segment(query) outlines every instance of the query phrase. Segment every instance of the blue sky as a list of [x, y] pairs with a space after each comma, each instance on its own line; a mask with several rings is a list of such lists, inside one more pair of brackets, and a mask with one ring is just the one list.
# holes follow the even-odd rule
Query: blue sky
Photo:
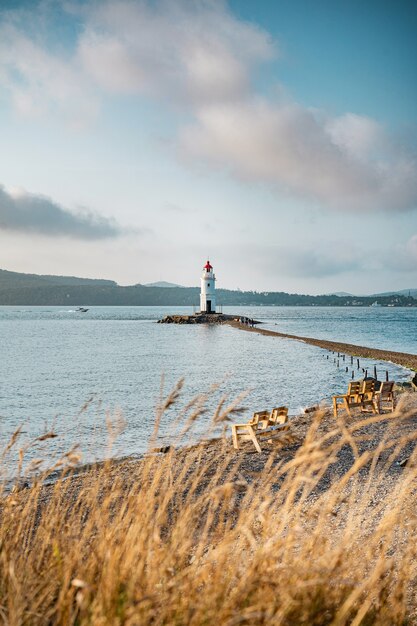
[[187, 285], [196, 285], [203, 262], [210, 254], [221, 287], [315, 293], [342, 291], [361, 293], [417, 287], [416, 39], [417, 13], [414, 3], [402, 2], [212, 1], [172, 0], [163, 2], [129, 1], [60, 1], [22, 2], [2, 1], [0, 13], [0, 268], [18, 271], [104, 277], [126, 284], [166, 280]]
[[290, 2], [253, 2], [249, 0], [236, 0], [229, 5], [242, 19], [253, 20], [274, 37], [281, 51], [281, 59], [273, 68], [277, 80], [282, 81], [297, 99], [307, 106], [318, 106], [340, 114], [350, 111], [362, 115], [369, 115], [381, 122], [401, 126], [415, 123], [415, 102], [417, 95], [416, 61], [417, 55], [417, 5], [413, 2], [401, 2], [381, 0], [320, 0], [316, 2], [305, 0], [294, 0]]

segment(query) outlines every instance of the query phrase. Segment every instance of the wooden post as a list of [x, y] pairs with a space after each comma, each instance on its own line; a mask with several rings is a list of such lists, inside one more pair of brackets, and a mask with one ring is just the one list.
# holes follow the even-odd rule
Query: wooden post
[[351, 365], [353, 365], [353, 356], [351, 356]]
[[390, 380], [389, 379], [388, 369], [387, 371], [386, 369], [386, 381]]
[[375, 364], [374, 367], [374, 377], [377, 381], [377, 370]]
[[354, 378], [354, 370], [352, 368], [351, 376], [353, 380]]
[[348, 372], [348, 368], [349, 370], [348, 366], [346, 366], [345, 371]]
[[365, 369], [365, 378], [367, 378], [368, 371], [369, 370]]
[[339, 369], [339, 360], [337, 360], [337, 366]]
[[358, 358], [357, 360], [357, 367], [359, 370], [360, 367], [360, 363]]
[[343, 362], [345, 362], [345, 354], [343, 354]]

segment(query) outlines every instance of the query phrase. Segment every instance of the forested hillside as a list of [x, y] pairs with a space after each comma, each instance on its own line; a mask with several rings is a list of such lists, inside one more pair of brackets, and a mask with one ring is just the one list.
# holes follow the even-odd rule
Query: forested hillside
[[[156, 287], [139, 285], [121, 287], [111, 280], [77, 278], [73, 277], [25, 274], [0, 270], [0, 305], [51, 305], [92, 306], [97, 305], [188, 306], [199, 306], [199, 287]], [[217, 291], [217, 302], [221, 305], [290, 306], [369, 306], [374, 302], [375, 297], [323, 295], [316, 296], [277, 292], [235, 291], [221, 289]], [[391, 295], [378, 298], [379, 305], [387, 306], [417, 306], [417, 299], [403, 295]]]

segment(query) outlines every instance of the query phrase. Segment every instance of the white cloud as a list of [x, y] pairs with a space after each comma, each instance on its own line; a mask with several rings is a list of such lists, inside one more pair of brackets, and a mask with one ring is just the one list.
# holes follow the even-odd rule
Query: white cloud
[[183, 107], [194, 122], [178, 131], [179, 144], [183, 156], [209, 164], [245, 181], [265, 182], [277, 189], [306, 198], [331, 209], [350, 211], [404, 211], [417, 208], [417, 163], [413, 153], [397, 149], [380, 126], [371, 118], [349, 113], [336, 118], [290, 101], [282, 102], [257, 95], [251, 80], [258, 65], [276, 54], [276, 48], [268, 33], [235, 17], [221, 0], [163, 0], [152, 2], [145, 0], [94, 0], [74, 4], [73, 11], [82, 24], [71, 53], [53, 52], [43, 39], [28, 34], [21, 22], [6, 19], [0, 27], [0, 83], [8, 90], [17, 109], [24, 114], [60, 113], [73, 124], [84, 124], [96, 114], [99, 99], [107, 93], [155, 98], [169, 106]]
[[330, 208], [355, 211], [384, 209], [403, 210], [415, 208], [417, 201], [417, 164], [411, 156], [397, 155], [388, 149], [376, 159], [372, 151], [382, 143], [383, 133], [375, 122], [358, 116], [330, 119], [295, 103], [270, 102], [262, 98], [250, 98], [240, 102], [203, 107], [197, 113], [197, 122], [182, 131], [181, 144], [184, 154], [196, 158], [204, 159], [216, 167], [225, 168], [240, 179], [252, 181], [265, 181], [287, 191], [311, 198]]
[[35, 33], [43, 33], [42, 25], [47, 19], [47, 13], [19, 10], [0, 13], [0, 85], [7, 89], [18, 112], [25, 115], [42, 115], [57, 111], [72, 123], [81, 125], [93, 119], [97, 112], [99, 97], [97, 87], [107, 92], [144, 94], [187, 106], [203, 103], [233, 100], [250, 91], [251, 71], [260, 62], [272, 57], [276, 51], [271, 38], [266, 32], [236, 19], [221, 0], [168, 0], [152, 3], [145, 0], [94, 1], [71, 5], [72, 12], [82, 23], [82, 28], [75, 42], [75, 49], [64, 54], [63, 49], [52, 49], [45, 38]]
[[42, 43], [31, 38], [15, 24], [6, 21], [0, 23], [0, 85], [8, 90], [16, 110], [24, 116], [38, 116], [58, 113], [71, 125], [77, 127], [86, 125], [96, 115], [98, 103], [79, 67], [56, 54], [51, 54]]
[[225, 101], [240, 97], [249, 90], [250, 72], [254, 65], [274, 55], [274, 48], [268, 34], [251, 25], [239, 21], [229, 12], [225, 3], [213, 0], [194, 2], [183, 0], [171, 1], [167, 0], [153, 4], [143, 1], [134, 2], [130, 1], [92, 3], [86, 10], [86, 28], [78, 43], [78, 55], [85, 68], [101, 87], [117, 92], [140, 92], [163, 97], [189, 104]]
[[324, 129], [328, 134], [331, 140], [347, 154], [356, 159], [367, 159], [375, 155], [375, 150], [383, 148], [386, 141], [382, 128], [371, 118], [350, 113], [343, 115], [343, 116], [327, 119], [324, 125]]

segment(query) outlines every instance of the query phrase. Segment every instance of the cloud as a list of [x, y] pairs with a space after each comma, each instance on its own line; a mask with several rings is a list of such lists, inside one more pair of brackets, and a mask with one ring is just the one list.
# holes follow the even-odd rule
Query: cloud
[[403, 272], [417, 272], [417, 234], [413, 234], [404, 245], [400, 245], [390, 251], [384, 255], [384, 264], [387, 269], [392, 269]]
[[[71, 49], [64, 51], [40, 35], [42, 28], [28, 30], [28, 13], [19, 13], [25, 18], [6, 18], [0, 29], [0, 84], [9, 91], [17, 110], [28, 115], [57, 112], [76, 125], [86, 124], [96, 114], [100, 100], [108, 94], [122, 96], [127, 94], [154, 99], [187, 115], [187, 127], [180, 126], [177, 135], [179, 151], [186, 163], [200, 162], [221, 170], [242, 181], [267, 183], [275, 189], [306, 199], [315, 205], [346, 212], [409, 211], [417, 208], [417, 162], [412, 147], [399, 146], [375, 120], [349, 112], [337, 117], [289, 100], [284, 101], [259, 94], [254, 86], [254, 78], [260, 65], [277, 56], [277, 46], [267, 32], [234, 16], [226, 3], [220, 0], [92, 0], [59, 5], [72, 7], [72, 17], [77, 23]], [[32, 21], [36, 24], [36, 17], [32, 11]]]
[[192, 212], [193, 212], [193, 210], [178, 204], [173, 203], [169, 202], [171, 203], [165, 203], [162, 208], [165, 211], [169, 213], [176, 214], [188, 214]]
[[333, 276], [360, 269], [362, 268], [361, 258], [363, 258], [353, 246], [348, 250], [344, 250], [338, 245], [328, 243], [325, 250], [308, 246], [299, 247], [280, 245], [279, 247], [267, 246], [259, 247], [255, 256], [256, 262], [263, 274], [270, 274], [296, 278], [320, 278]]
[[0, 229], [26, 233], [31, 233], [49, 236], [64, 236], [76, 239], [91, 240], [113, 238], [122, 234], [122, 230], [114, 220], [110, 220], [90, 212], [73, 213], [62, 207], [47, 197], [20, 191], [6, 191], [4, 187], [0, 185]]
[[61, 116], [73, 128], [82, 128], [89, 124], [96, 115], [98, 108], [98, 99], [90, 87], [86, 76], [77, 63], [69, 60], [62, 54], [49, 52], [43, 42], [25, 33], [23, 26], [31, 18], [25, 12], [18, 13], [15, 20], [3, 20], [0, 24], [0, 85], [9, 92], [13, 105], [18, 113], [26, 117], [38, 117], [52, 114]]
[[414, 234], [408, 241], [406, 245], [406, 253], [412, 262], [413, 268], [417, 270], [417, 234]]
[[[17, 111], [24, 116], [59, 114], [75, 127], [84, 127], [96, 116], [103, 93], [127, 94], [131, 93], [166, 99], [188, 107], [200, 102], [216, 102], [239, 98], [250, 90], [251, 68], [274, 55], [275, 49], [270, 36], [259, 28], [237, 20], [221, 0], [164, 0], [157, 2], [124, 0], [93, 1], [85, 3], [64, 3], [55, 5], [38, 3], [36, 11], [21, 8], [13, 11], [0, 11], [0, 85], [7, 90]], [[69, 18], [81, 23], [69, 50], [50, 42], [44, 32], [52, 31]]]
[[118, 93], [133, 92], [184, 105], [194, 116], [193, 124], [179, 132], [179, 144], [183, 154], [229, 172], [241, 180], [270, 183], [276, 188], [310, 199], [331, 209], [350, 211], [396, 210], [401, 211], [417, 208], [417, 165], [414, 155], [397, 152], [381, 128], [372, 118], [349, 113], [335, 118], [289, 101], [281, 103], [256, 95], [252, 83], [254, 68], [277, 53], [276, 46], [267, 33], [234, 17], [223, 2], [203, 1], [167, 0], [153, 4], [144, 1], [110, 2], [89, 4], [85, 13], [86, 27], [79, 39], [77, 52], [79, 63], [101, 88]]
[[367, 159], [377, 155], [377, 150], [383, 149], [386, 142], [382, 129], [375, 121], [368, 117], [348, 113], [342, 116], [325, 120], [324, 129], [333, 143], [354, 159]]
[[279, 247], [269, 246], [263, 246], [258, 248], [254, 257], [262, 275], [275, 274], [292, 278], [318, 279], [331, 277], [351, 272], [363, 272], [367, 275], [378, 273], [404, 273], [417, 272], [417, 233], [402, 244], [386, 247], [383, 251], [350, 242], [349, 247], [343, 247], [337, 242], [327, 241], [325, 248], [306, 245], [301, 247], [280, 245]]
[[101, 87], [114, 92], [140, 93], [167, 98], [189, 106], [201, 103], [237, 100], [250, 91], [251, 71], [258, 63], [272, 57], [276, 53], [270, 35], [254, 26], [236, 19], [221, 0], [204, 0], [192, 2], [188, 0], [165, 0], [153, 3], [140, 0], [136, 2], [128, 1], [92, 2], [85, 10], [86, 27], [78, 42], [78, 58], [85, 69]]
[[301, 247], [282, 245], [278, 247], [264, 246], [258, 248], [254, 257], [262, 275], [275, 274], [292, 278], [318, 279], [341, 275], [346, 273], [362, 271], [366, 275], [378, 273], [417, 273], [417, 234], [413, 234], [405, 243], [394, 246], [389, 246], [381, 251], [351, 242], [348, 248], [341, 247], [340, 243], [327, 241], [325, 248], [305, 245]]
[[267, 182], [282, 190], [311, 199], [329, 208], [349, 211], [384, 210], [410, 210], [417, 206], [417, 164], [414, 156], [396, 153], [377, 124], [368, 118], [350, 115], [332, 119], [319, 112], [310, 110], [292, 102], [271, 102], [263, 98], [252, 97], [239, 102], [202, 107], [196, 114], [197, 121], [181, 132], [180, 143], [183, 155], [204, 160], [218, 168], [225, 169], [241, 180]]

